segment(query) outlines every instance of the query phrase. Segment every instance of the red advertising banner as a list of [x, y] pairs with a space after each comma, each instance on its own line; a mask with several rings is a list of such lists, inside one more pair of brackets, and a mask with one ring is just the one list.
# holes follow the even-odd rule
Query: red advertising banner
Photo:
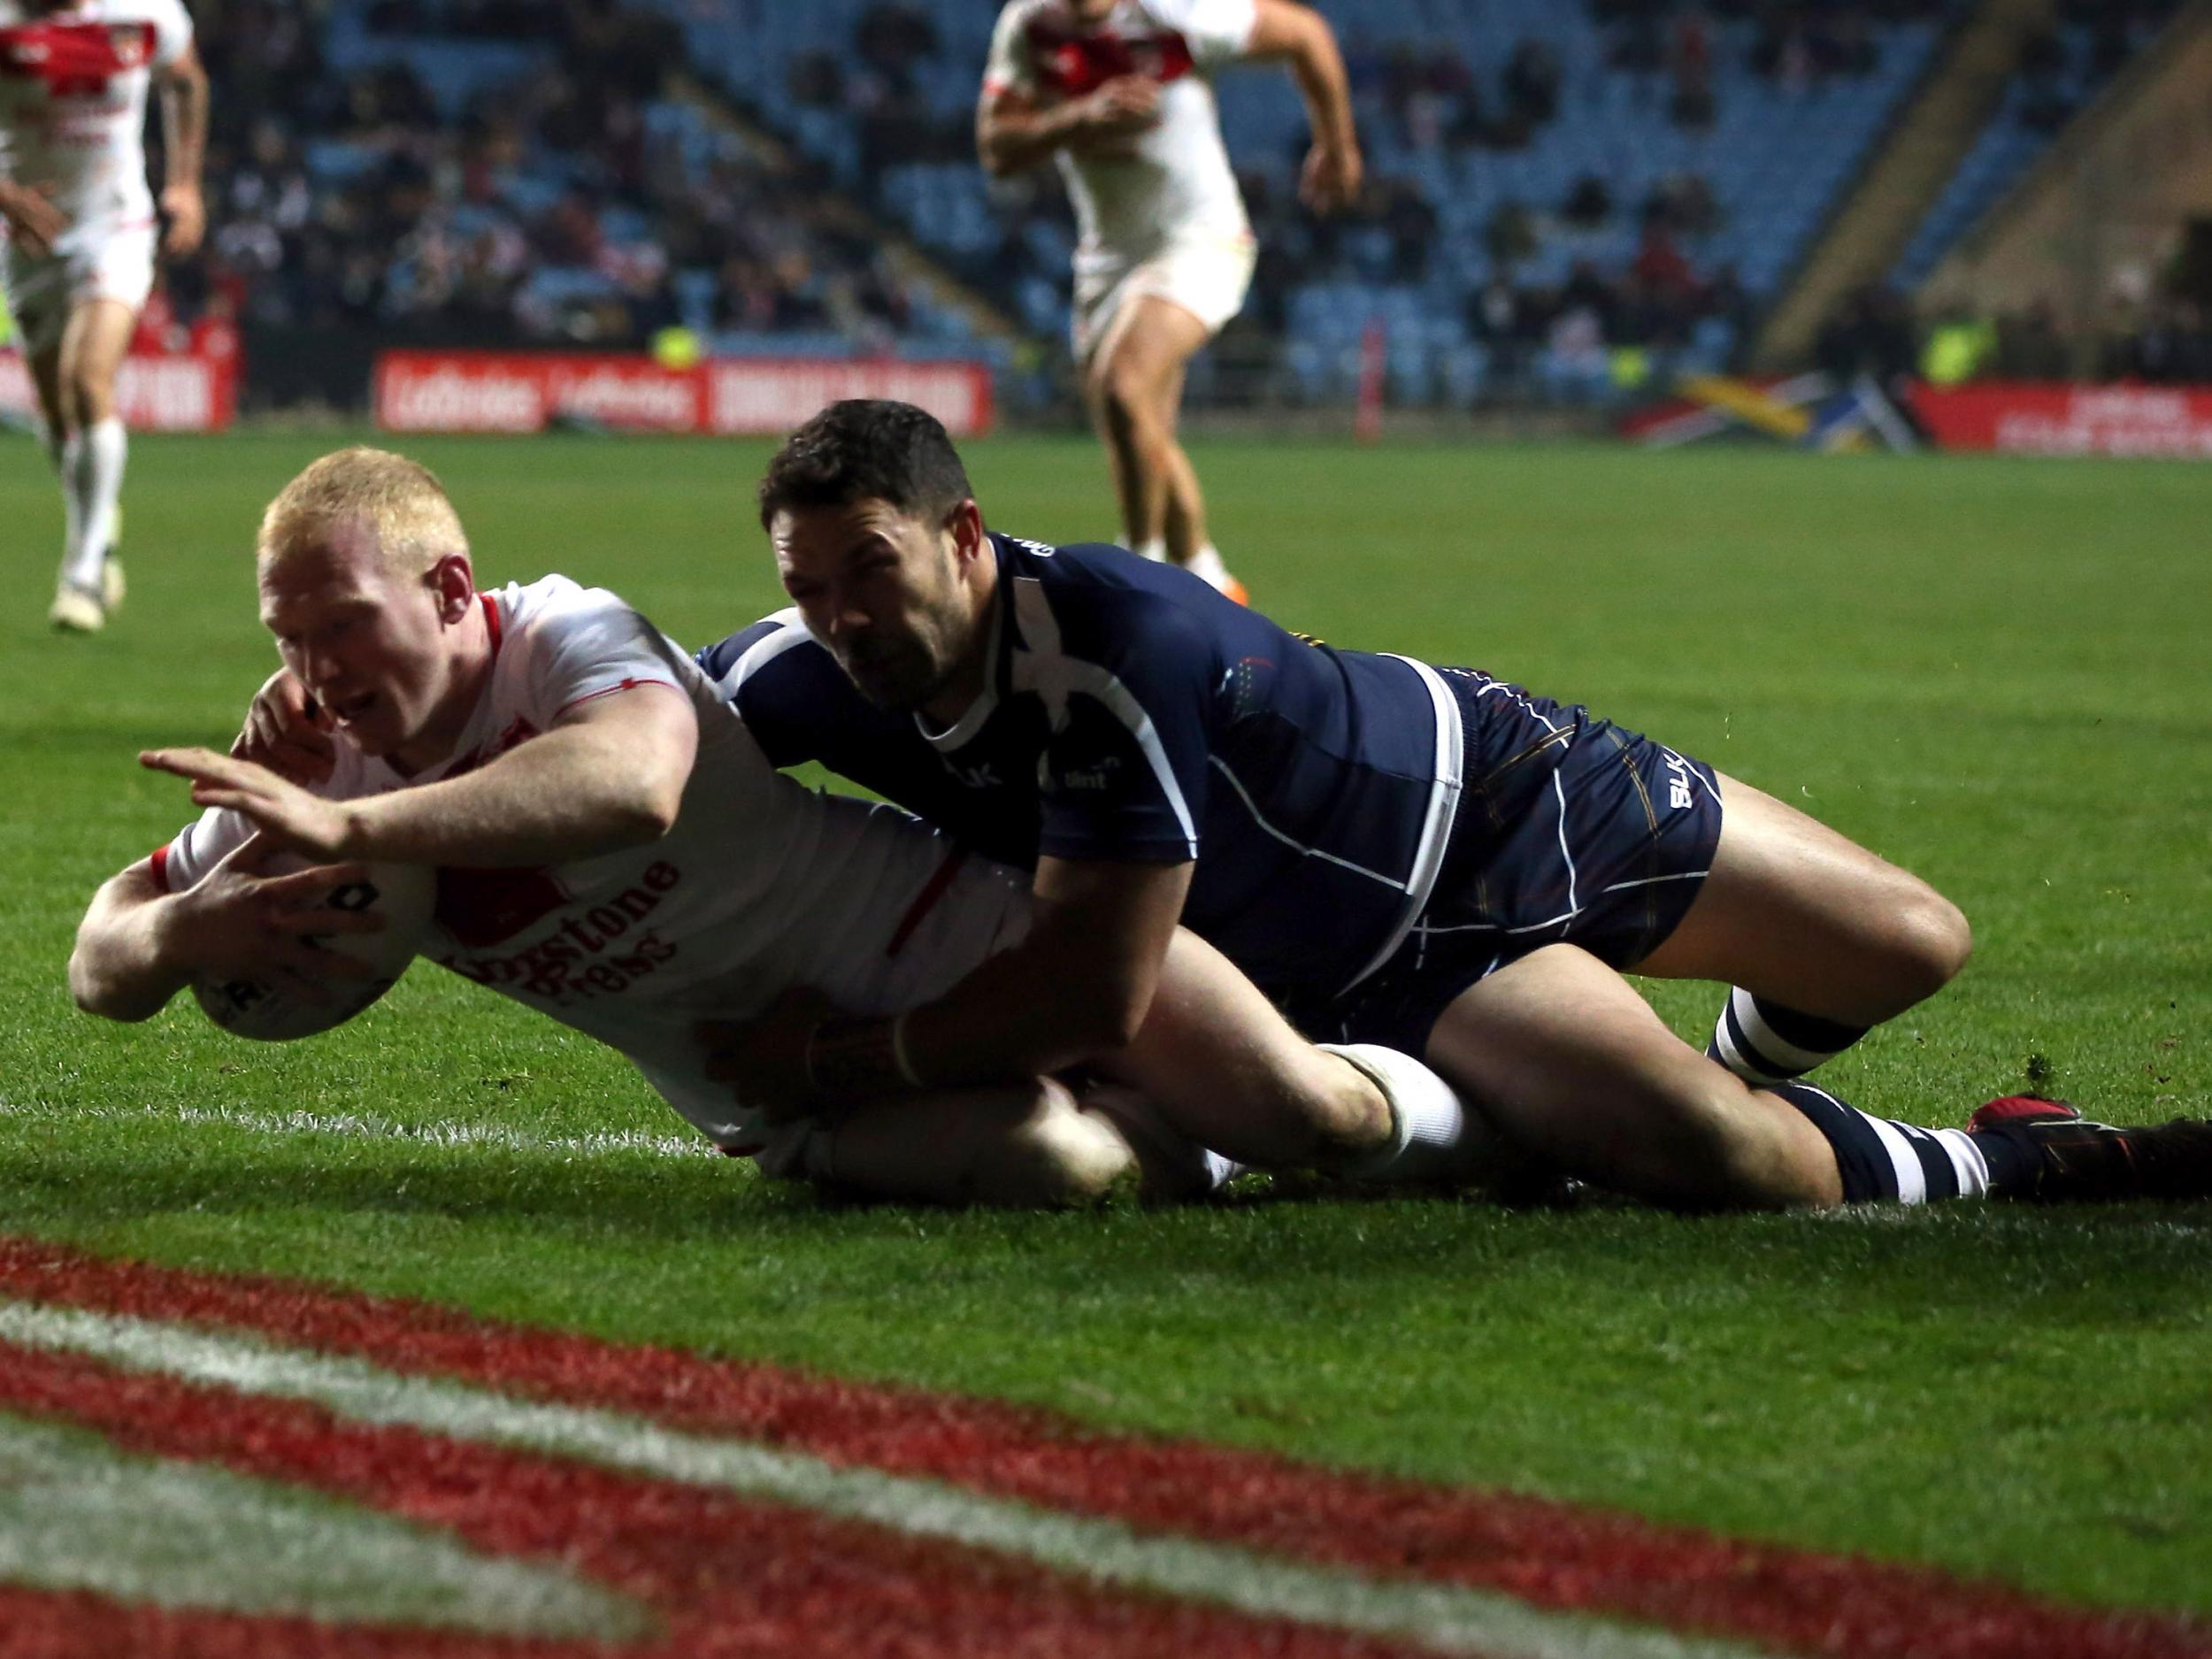
[[989, 372], [983, 364], [860, 360], [721, 358], [687, 368], [668, 368], [646, 357], [618, 354], [543, 354], [403, 350], [380, 353], [374, 371], [373, 416], [380, 428], [395, 432], [531, 433], [564, 421], [626, 431], [779, 435], [802, 423], [829, 402], [849, 397], [891, 398], [913, 403], [934, 414], [956, 438], [987, 432], [994, 416]]
[[[120, 365], [117, 384], [118, 414], [133, 432], [217, 432], [230, 426], [235, 412], [239, 357], [234, 349], [201, 349], [181, 354], [134, 353]], [[18, 352], [0, 352], [0, 414], [27, 419], [35, 412], [35, 396], [28, 367]]]
[[1953, 388], [1916, 387], [1909, 396], [1912, 411], [1941, 449], [2056, 456], [2212, 458], [2212, 388], [1986, 382]]

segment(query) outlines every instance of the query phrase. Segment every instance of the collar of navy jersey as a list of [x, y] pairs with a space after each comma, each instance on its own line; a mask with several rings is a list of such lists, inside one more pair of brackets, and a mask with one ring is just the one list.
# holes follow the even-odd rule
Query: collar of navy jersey
[[1010, 610], [1010, 582], [1003, 548], [995, 534], [989, 538], [1000, 576], [991, 603], [988, 638], [986, 649], [987, 670], [982, 692], [953, 725], [941, 731], [933, 730], [926, 716], [918, 710], [910, 716], [919, 734], [940, 752], [955, 752], [973, 740], [996, 710], [1006, 670], [1007, 619]]

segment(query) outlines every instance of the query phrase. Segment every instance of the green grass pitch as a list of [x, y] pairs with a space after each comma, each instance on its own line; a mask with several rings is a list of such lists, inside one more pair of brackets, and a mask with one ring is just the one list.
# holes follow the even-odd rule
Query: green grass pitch
[[[0, 507], [11, 526], [0, 628], [0, 1228], [184, 1265], [290, 1271], [553, 1325], [1040, 1402], [1110, 1425], [1195, 1434], [1321, 1460], [1589, 1501], [1763, 1539], [1935, 1564], [2079, 1601], [2212, 1610], [2212, 1207], [2036, 1212], [1995, 1206], [1821, 1217], [1682, 1218], [1621, 1209], [1512, 1216], [1471, 1202], [1245, 1197], [1194, 1210], [1023, 1217], [830, 1207], [718, 1159], [574, 1153], [561, 1137], [682, 1127], [614, 1056], [428, 967], [331, 1038], [267, 1048], [223, 1039], [187, 1004], [137, 1029], [97, 1025], [71, 1010], [61, 972], [74, 923], [96, 881], [166, 837], [188, 813], [182, 787], [134, 766], [141, 745], [225, 740], [273, 655], [255, 620], [249, 547], [259, 505], [324, 439], [139, 440], [127, 488], [131, 602], [104, 636], [62, 641], [44, 631], [59, 502], [34, 445], [0, 449]], [[2212, 470], [2144, 464], [1819, 460], [1777, 453], [1236, 443], [1198, 445], [1219, 541], [1264, 609], [1331, 641], [1476, 664], [1652, 733], [1802, 807], [1936, 882], [1976, 923], [1978, 956], [1955, 986], [1834, 1064], [1832, 1086], [1892, 1115], [1943, 1123], [2031, 1080], [2124, 1121], [2212, 1111]], [[764, 446], [578, 439], [411, 444], [449, 481], [489, 583], [557, 571], [618, 588], [687, 643], [704, 643], [773, 606], [777, 593], [749, 503]], [[1048, 540], [1111, 534], [1102, 462], [1076, 439], [1000, 438], [971, 449], [990, 522]], [[238, 1121], [293, 1111], [516, 1131], [512, 1144], [257, 1130]], [[1659, 987], [1661, 1011], [1700, 1040], [1717, 1002], [1709, 987]]]

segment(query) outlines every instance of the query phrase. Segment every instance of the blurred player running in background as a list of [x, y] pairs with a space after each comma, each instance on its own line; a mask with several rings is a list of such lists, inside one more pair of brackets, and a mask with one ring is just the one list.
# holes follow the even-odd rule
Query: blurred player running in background
[[1224, 144], [1209, 76], [1232, 61], [1286, 61], [1304, 98], [1314, 140], [1301, 178], [1301, 197], [1317, 211], [1344, 208], [1358, 197], [1363, 171], [1345, 73], [1333, 35], [1318, 14], [1284, 0], [1011, 0], [999, 16], [978, 109], [978, 149], [986, 171], [1002, 177], [1055, 157], [1073, 202], [1080, 233], [1073, 265], [1072, 343], [1090, 407], [1111, 462], [1127, 546], [1148, 557], [1181, 564], [1235, 598], [1244, 597], [1209, 536], [1200, 485], [1175, 433], [1187, 362], [1241, 308], [1255, 264], [1255, 242]]
[[194, 49], [192, 23], [178, 0], [77, 0], [76, 4], [0, 0], [0, 216], [8, 229], [0, 273], [36, 388], [47, 450], [62, 480], [65, 515], [65, 552], [50, 620], [67, 631], [96, 632], [123, 596], [122, 570], [112, 556], [127, 438], [115, 410], [115, 379], [154, 278], [156, 216], [142, 137], [149, 85], [159, 83], [165, 156], [164, 253], [180, 258], [197, 250], [205, 225], [199, 177], [207, 127], [208, 83]]

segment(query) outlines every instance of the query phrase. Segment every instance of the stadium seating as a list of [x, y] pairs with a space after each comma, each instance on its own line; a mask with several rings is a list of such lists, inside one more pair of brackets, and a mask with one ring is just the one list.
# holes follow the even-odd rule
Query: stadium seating
[[[730, 352], [983, 357], [1000, 366], [1004, 397], [1053, 396], [1042, 364], [1064, 363], [1072, 223], [1055, 179], [991, 182], [974, 164], [972, 111], [997, 6], [990, 1], [565, 0], [334, 0], [313, 13], [241, 0], [231, 35], [208, 31], [219, 81], [253, 81], [254, 35], [293, 34], [301, 61], [260, 63], [264, 97], [218, 100], [216, 268], [248, 319], [399, 341], [635, 345], [678, 323]], [[1725, 368], [1760, 308], [1778, 295], [1929, 64], [1954, 0], [1887, 0], [1871, 11], [1848, 64], [1778, 63], [1753, 7], [1697, 9], [1710, 108], [1685, 112], [1666, 50], [1624, 50], [1624, 14], [1680, 25], [1658, 0], [1330, 0], [1352, 79], [1373, 189], [1358, 216], [1317, 223], [1294, 203], [1306, 117], [1287, 75], [1258, 68], [1221, 77], [1223, 119], [1263, 250], [1248, 313], [1193, 371], [1193, 398], [1327, 404], [1351, 396], [1379, 334], [1383, 385], [1393, 402], [1455, 409], [1504, 396], [1610, 402], [1668, 371]], [[2023, 77], [1916, 237], [1896, 274], [1916, 280], [2098, 86], [2116, 58], [2108, 20], [2072, 22], [2058, 39], [2064, 62]], [[975, 327], [971, 308], [894, 269], [852, 206], [902, 228], [1045, 350]], [[1498, 132], [1517, 52], [1548, 54], [1555, 106]], [[579, 31], [635, 26], [649, 35], [606, 87]], [[667, 71], [690, 74], [788, 150], [737, 131]], [[2172, 0], [2123, 0], [2138, 34]]]
[[[1564, 284], [1579, 261], [1614, 279], [1632, 265], [1638, 249], [1637, 208], [1663, 180], [1682, 174], [1703, 179], [1718, 209], [1718, 225], [1686, 250], [1701, 278], [1730, 269], [1755, 303], [1786, 278], [1885, 123], [1925, 66], [1939, 30], [1927, 21], [1878, 27], [1871, 70], [1791, 87], [1751, 69], [1753, 24], [1721, 24], [1713, 45], [1715, 119], [1701, 130], [1672, 119], [1665, 71], [1628, 72], [1609, 66], [1607, 30], [1584, 9], [1548, 0], [1341, 0], [1327, 8], [1351, 67], [1371, 174], [1411, 183], [1436, 216], [1432, 258], [1417, 283], [1391, 273], [1391, 238], [1374, 226], [1333, 238], [1332, 267], [1302, 273], [1286, 303], [1296, 323], [1281, 363], [1301, 398], [1340, 397], [1357, 376], [1358, 342], [1371, 323], [1390, 330], [1390, 390], [1409, 401], [1465, 403], [1481, 393], [1494, 354], [1465, 326], [1470, 300], [1500, 269], [1485, 234], [1499, 210], [1516, 203], [1539, 214], [1540, 245], [1503, 272], [1517, 287], [1541, 294]], [[759, 0], [656, 0], [683, 25], [694, 58], [729, 91], [808, 149], [846, 188], [866, 193], [957, 269], [994, 287], [1028, 327], [1056, 336], [1065, 332], [1068, 228], [1043, 192], [995, 192], [966, 155], [897, 164], [870, 180], [853, 116], [802, 100], [788, 68], [810, 54], [851, 65], [857, 6], [777, 7]], [[1501, 67], [1530, 40], [1548, 46], [1561, 70], [1560, 110], [1517, 150], [1417, 142], [1386, 102], [1379, 67], [1392, 44], [1418, 42], [1425, 56], [1448, 50], [1472, 66], [1481, 96], [1495, 104]], [[1225, 134], [1240, 171], [1283, 204], [1291, 199], [1305, 127], [1302, 105], [1285, 75], [1242, 71], [1218, 82]], [[978, 0], [933, 0], [922, 5], [936, 46], [905, 78], [949, 149], [967, 131], [996, 7]], [[1586, 173], [1608, 180], [1616, 206], [1605, 224], [1569, 232], [1549, 217]], [[1676, 353], [1695, 368], [1720, 367], [1736, 345], [1732, 321], [1700, 319]], [[1281, 227], [1260, 215], [1263, 238]]]
[[1890, 276], [1893, 284], [1908, 292], [1920, 286], [1943, 257], [2039, 158], [2068, 119], [2090, 104], [2131, 51], [2141, 49], [2159, 20], [2173, 8], [2166, 0], [2125, 7], [2134, 14], [2119, 22], [2116, 42], [2113, 22], [2070, 21], [2039, 46], [2039, 62], [2023, 65], [1960, 165], [1920, 223]]

